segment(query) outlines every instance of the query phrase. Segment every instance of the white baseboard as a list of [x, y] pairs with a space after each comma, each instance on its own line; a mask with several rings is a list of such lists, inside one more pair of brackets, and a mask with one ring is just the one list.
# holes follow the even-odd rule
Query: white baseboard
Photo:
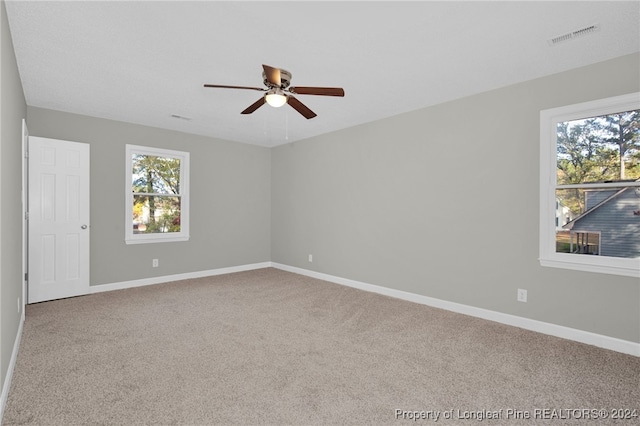
[[90, 286], [89, 290], [89, 294], [93, 294], [108, 291], [118, 290], [143, 286], [165, 283], [175, 281], [219, 275], [271, 267], [271, 262], [263, 262], [261, 263], [251, 264], [201, 271], [155, 277], [128, 281]]
[[2, 422], [4, 412], [8, 398], [10, 388], [13, 374], [20, 346], [25, 316], [24, 315], [24, 305], [22, 308], [22, 314], [20, 315], [19, 326], [14, 343], [13, 349], [8, 367], [7, 372], [2, 388], [2, 392], [0, 398], [0, 425]]
[[537, 332], [583, 343], [618, 352], [640, 357], [640, 343], [633, 342], [589, 332], [540, 321], [443, 300], [352, 280], [282, 264], [271, 262], [271, 266], [275, 268], [363, 290], [417, 303], [488, 320]]

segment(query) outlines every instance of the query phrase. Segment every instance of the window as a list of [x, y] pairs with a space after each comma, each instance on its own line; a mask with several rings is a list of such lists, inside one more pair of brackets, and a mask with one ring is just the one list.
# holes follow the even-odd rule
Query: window
[[621, 96], [541, 111], [540, 138], [540, 263], [545, 266], [640, 277], [640, 92]]
[[189, 240], [189, 199], [188, 194], [189, 172], [189, 153], [134, 145], [126, 145], [126, 207], [125, 240], [127, 244], [179, 241]]

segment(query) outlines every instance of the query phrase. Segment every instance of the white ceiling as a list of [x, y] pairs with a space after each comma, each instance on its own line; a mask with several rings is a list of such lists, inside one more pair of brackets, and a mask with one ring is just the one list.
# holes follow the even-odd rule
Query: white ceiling
[[[451, 1], [370, 2], [178, 1], [6, 1], [6, 7], [27, 105], [169, 129], [269, 147], [306, 138], [497, 88], [640, 51], [640, 2], [589, 1], [585, 2]], [[239, 113], [259, 98], [260, 91], [204, 88], [205, 83], [262, 87], [262, 64], [289, 70], [293, 74], [291, 86], [337, 86], [345, 88], [345, 98], [302, 95], [296, 97], [319, 115], [308, 121], [288, 105], [278, 109], [265, 105], [249, 116]], [[594, 24], [600, 26], [597, 32], [555, 45], [549, 45], [549, 39]], [[192, 120], [171, 118], [175, 114]]]

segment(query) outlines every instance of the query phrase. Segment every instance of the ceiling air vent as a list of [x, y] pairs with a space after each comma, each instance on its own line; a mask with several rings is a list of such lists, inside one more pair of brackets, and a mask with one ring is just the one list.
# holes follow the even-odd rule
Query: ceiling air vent
[[564, 42], [587, 35], [591, 34], [595, 32], [599, 31], [600, 27], [598, 24], [593, 24], [583, 28], [564, 34], [552, 38], [548, 41], [551, 46]]

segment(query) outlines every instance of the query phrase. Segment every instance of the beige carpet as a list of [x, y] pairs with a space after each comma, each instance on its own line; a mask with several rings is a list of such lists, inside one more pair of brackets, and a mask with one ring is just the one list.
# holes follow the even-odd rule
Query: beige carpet
[[[640, 409], [640, 358], [329, 283], [275, 269], [266, 269], [110, 292], [31, 305], [27, 307], [23, 338], [2, 424], [73, 425], [202, 425], [413, 424], [417, 415], [418, 422], [446, 424], [487, 424], [573, 424], [573, 417], [593, 416], [599, 412], [574, 410]], [[618, 422], [601, 419], [574, 423], [605, 424]], [[618, 424], [639, 424], [639, 418]], [[515, 416], [532, 418], [514, 421]]]

